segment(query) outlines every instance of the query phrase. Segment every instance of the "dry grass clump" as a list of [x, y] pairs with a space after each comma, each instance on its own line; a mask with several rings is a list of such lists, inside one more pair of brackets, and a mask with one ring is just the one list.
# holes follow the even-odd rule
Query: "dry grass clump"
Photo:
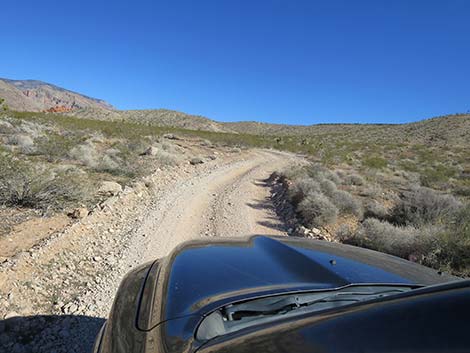
[[43, 166], [34, 164], [30, 162], [24, 162], [2, 155], [0, 158], [0, 204], [8, 206], [25, 207], [39, 209], [45, 212], [58, 210], [71, 205], [88, 202], [91, 197], [91, 188], [90, 181], [71, 170], [60, 172], [56, 172], [48, 170]]

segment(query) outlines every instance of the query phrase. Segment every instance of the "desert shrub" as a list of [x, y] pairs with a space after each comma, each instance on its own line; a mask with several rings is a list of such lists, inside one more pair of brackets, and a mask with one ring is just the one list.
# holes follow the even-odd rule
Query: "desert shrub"
[[31, 136], [34, 138], [39, 138], [37, 137], [43, 136], [47, 128], [47, 127], [41, 124], [35, 122], [29, 121], [23, 121], [19, 127], [24, 134]]
[[460, 202], [450, 195], [442, 195], [431, 189], [424, 187], [420, 187], [404, 195], [395, 207], [391, 211], [390, 220], [394, 223], [400, 225], [421, 225], [427, 223], [442, 223], [451, 217], [461, 206]]
[[55, 173], [28, 162], [24, 162], [3, 156], [0, 160], [0, 204], [11, 206], [16, 206], [40, 209], [44, 211], [61, 209], [69, 205], [86, 201], [91, 195], [91, 188], [90, 183], [81, 176], [73, 173]]
[[31, 153], [35, 150], [34, 141], [29, 135], [23, 134], [15, 134], [13, 135], [8, 137], [8, 144], [12, 145], [17, 146], [21, 149], [21, 152], [26, 153]]
[[417, 172], [419, 171], [419, 167], [417, 166], [416, 162], [413, 161], [408, 159], [406, 159], [401, 161], [397, 164], [404, 170], [410, 172]]
[[278, 173], [281, 178], [285, 180], [285, 179], [290, 180], [294, 180], [303, 178], [307, 178], [308, 174], [305, 168], [306, 167], [296, 166], [292, 166], [294, 167], [287, 168], [283, 170]]
[[69, 151], [76, 146], [79, 141], [79, 137], [72, 135], [63, 135], [55, 133], [51, 133], [37, 138], [37, 147], [36, 154], [43, 155], [46, 157], [49, 162], [53, 162], [59, 160], [65, 159], [70, 157]]
[[352, 185], [361, 186], [365, 184], [365, 182], [363, 178], [360, 175], [352, 173], [347, 175], [343, 178], [343, 184], [348, 185]]
[[4, 120], [0, 120], [0, 134], [10, 135], [16, 133], [17, 131], [15, 127], [8, 121]]
[[386, 168], [388, 164], [386, 159], [382, 158], [383, 157], [373, 156], [375, 157], [371, 157], [365, 158], [362, 162], [363, 166], [368, 167], [366, 168], [381, 169]]
[[122, 165], [121, 160], [117, 157], [116, 156], [104, 155], [100, 160], [98, 165], [95, 169], [95, 170], [107, 172], [111, 172], [111, 173], [119, 169]]
[[412, 255], [418, 258], [423, 254], [428, 253], [432, 247], [433, 238], [430, 234], [433, 230], [426, 230], [417, 228], [413, 226], [396, 226], [386, 221], [381, 221], [373, 218], [369, 218], [364, 221], [356, 232], [348, 237], [343, 234], [343, 242], [367, 248], [409, 259]]
[[209, 147], [213, 147], [212, 142], [206, 139], [203, 139], [200, 143], [201, 146]]
[[159, 163], [160, 165], [167, 166], [174, 166], [180, 164], [183, 158], [179, 155], [159, 149], [155, 157]]
[[99, 163], [99, 154], [95, 146], [90, 140], [84, 143], [76, 146], [71, 149], [69, 153], [70, 157], [82, 163], [83, 165], [94, 168], [94, 167], [98, 167]]
[[470, 186], [466, 185], [457, 185], [454, 190], [454, 193], [457, 195], [470, 198]]
[[319, 182], [326, 179], [336, 184], [340, 184], [341, 180], [337, 174], [329, 169], [325, 167], [320, 164], [314, 164], [307, 168], [307, 172], [309, 176]]
[[420, 172], [420, 181], [423, 186], [429, 187], [437, 183], [447, 182], [449, 178], [454, 177], [457, 173], [456, 168], [447, 166], [442, 164], [438, 164], [430, 168], [426, 168]]
[[296, 210], [301, 216], [304, 222], [308, 226], [322, 226], [336, 222], [338, 210], [334, 204], [324, 195], [316, 192], [312, 192], [307, 194], [305, 198], [302, 199], [298, 205]]
[[177, 155], [181, 153], [182, 151], [180, 147], [174, 144], [166, 142], [161, 142], [163, 143], [157, 144], [157, 146], [158, 148], [171, 154]]
[[444, 230], [437, 234], [433, 249], [423, 258], [423, 264], [434, 268], [451, 272], [457, 275], [468, 277], [470, 276], [470, 203], [455, 213], [452, 218], [447, 224]]
[[137, 140], [133, 140], [126, 143], [122, 143], [115, 147], [122, 153], [125, 154], [137, 155], [135, 154], [142, 154], [149, 146], [150, 145], [141, 139]]
[[324, 179], [320, 181], [320, 183], [321, 191], [326, 195], [329, 197], [331, 197], [337, 192], [337, 188], [335, 183], [330, 180], [326, 179]]
[[382, 220], [386, 220], [389, 216], [389, 212], [387, 208], [379, 202], [375, 200], [366, 203], [364, 207], [364, 217], [367, 218], [376, 218]]
[[363, 209], [361, 204], [349, 193], [343, 190], [335, 190], [333, 194], [331, 195], [330, 199], [333, 203], [339, 210], [343, 214], [350, 214], [355, 216], [359, 218], [363, 218]]
[[298, 178], [293, 181], [288, 190], [287, 194], [290, 202], [296, 207], [309, 193], [320, 193], [321, 189], [320, 185], [314, 180], [308, 177], [304, 177], [302, 178]]
[[373, 198], [383, 195], [384, 191], [380, 185], [376, 184], [372, 184], [362, 188], [359, 191], [359, 195], [361, 196]]
[[372, 249], [419, 262], [427, 266], [443, 271], [451, 272], [456, 275], [469, 277], [470, 273], [470, 204], [456, 212], [447, 224], [437, 225], [428, 224], [417, 227], [413, 225], [403, 226], [397, 226], [387, 222], [371, 218], [366, 219], [357, 230], [353, 231], [346, 227], [341, 227], [337, 232], [336, 236], [342, 242]]

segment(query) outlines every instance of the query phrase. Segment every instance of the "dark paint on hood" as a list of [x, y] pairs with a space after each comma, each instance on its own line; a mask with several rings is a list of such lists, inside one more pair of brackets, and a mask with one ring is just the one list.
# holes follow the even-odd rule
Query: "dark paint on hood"
[[191, 315], [203, 315], [221, 305], [238, 300], [268, 294], [290, 291], [331, 289], [354, 284], [375, 283], [425, 285], [452, 281], [454, 277], [438, 275], [434, 270], [391, 256], [372, 251], [344, 245], [306, 239], [274, 238], [256, 236], [238, 241], [190, 243], [180, 248], [172, 255], [171, 270], [168, 278], [164, 314], [165, 320]]

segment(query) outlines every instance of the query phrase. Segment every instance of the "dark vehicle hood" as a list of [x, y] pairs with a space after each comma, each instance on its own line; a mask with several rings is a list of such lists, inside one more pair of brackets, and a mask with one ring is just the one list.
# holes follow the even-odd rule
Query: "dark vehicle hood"
[[[394, 341], [397, 347], [420, 347], [409, 352], [423, 351], [420, 345], [423, 338], [431, 348], [451, 342], [458, 348], [465, 344], [466, 336], [461, 334], [464, 329], [469, 307], [468, 301], [469, 285], [467, 280], [438, 286], [432, 286], [380, 299], [345, 306], [315, 313], [305, 313], [298, 316], [280, 316], [278, 321], [267, 322], [210, 339], [197, 338], [198, 327], [213, 311], [231, 304], [272, 294], [330, 289], [356, 284], [371, 284], [432, 285], [460, 279], [439, 274], [431, 269], [388, 255], [354, 247], [302, 238], [253, 236], [248, 238], [223, 239], [184, 243], [167, 257], [137, 267], [126, 275], [120, 286], [108, 320], [94, 349], [101, 353], [122, 352], [171, 353], [208, 352], [287, 352], [333, 352], [340, 342], [346, 348], [338, 350], [347, 352], [353, 347], [359, 348], [365, 345], [371, 349], [359, 350], [389, 352], [385, 343]], [[439, 338], [436, 345], [428, 337]], [[430, 337], [429, 332], [440, 332]], [[338, 336], [347, 338], [338, 341]], [[375, 339], [371, 340], [371, 331]], [[438, 349], [424, 351], [442, 351]]]
[[299, 238], [255, 236], [238, 240], [228, 240], [187, 243], [175, 251], [169, 258], [167, 276], [165, 288], [162, 292], [165, 296], [163, 312], [160, 312], [160, 318], [166, 320], [191, 315], [201, 316], [216, 308], [231, 302], [276, 293], [306, 290], [316, 290], [336, 288], [353, 284], [374, 283], [428, 285], [451, 281], [457, 278], [440, 274], [433, 270], [405, 260], [373, 251], [350, 246]]

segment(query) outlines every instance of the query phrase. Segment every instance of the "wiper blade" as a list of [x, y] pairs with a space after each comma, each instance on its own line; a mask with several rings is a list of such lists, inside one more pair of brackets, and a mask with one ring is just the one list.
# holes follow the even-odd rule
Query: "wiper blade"
[[280, 298], [257, 300], [225, 307], [225, 315], [229, 321], [235, 320], [239, 320], [245, 317], [273, 315], [281, 315], [291, 311], [297, 309], [323, 303], [330, 303], [337, 302], [345, 305], [349, 303], [375, 299], [390, 295], [397, 294], [410, 289], [408, 288], [389, 288], [373, 292], [369, 291], [353, 291], [337, 292], [333, 293], [329, 292], [309, 294], [297, 294], [286, 297]]
[[280, 294], [231, 304], [215, 310], [204, 318], [199, 326], [197, 333], [197, 339], [204, 341], [230, 332], [234, 332], [261, 323], [275, 321], [282, 317], [304, 313], [312, 313], [327, 309], [337, 308], [357, 302], [364, 302], [386, 296], [397, 294], [415, 289], [418, 286], [402, 285], [372, 285], [353, 285], [336, 289], [320, 291]]
[[251, 302], [244, 303], [231, 307], [227, 307], [225, 312], [229, 320], [237, 320], [243, 317], [249, 316], [266, 315], [272, 315], [291, 310], [300, 306], [297, 295], [281, 299], [274, 302], [265, 302], [261, 303]]

